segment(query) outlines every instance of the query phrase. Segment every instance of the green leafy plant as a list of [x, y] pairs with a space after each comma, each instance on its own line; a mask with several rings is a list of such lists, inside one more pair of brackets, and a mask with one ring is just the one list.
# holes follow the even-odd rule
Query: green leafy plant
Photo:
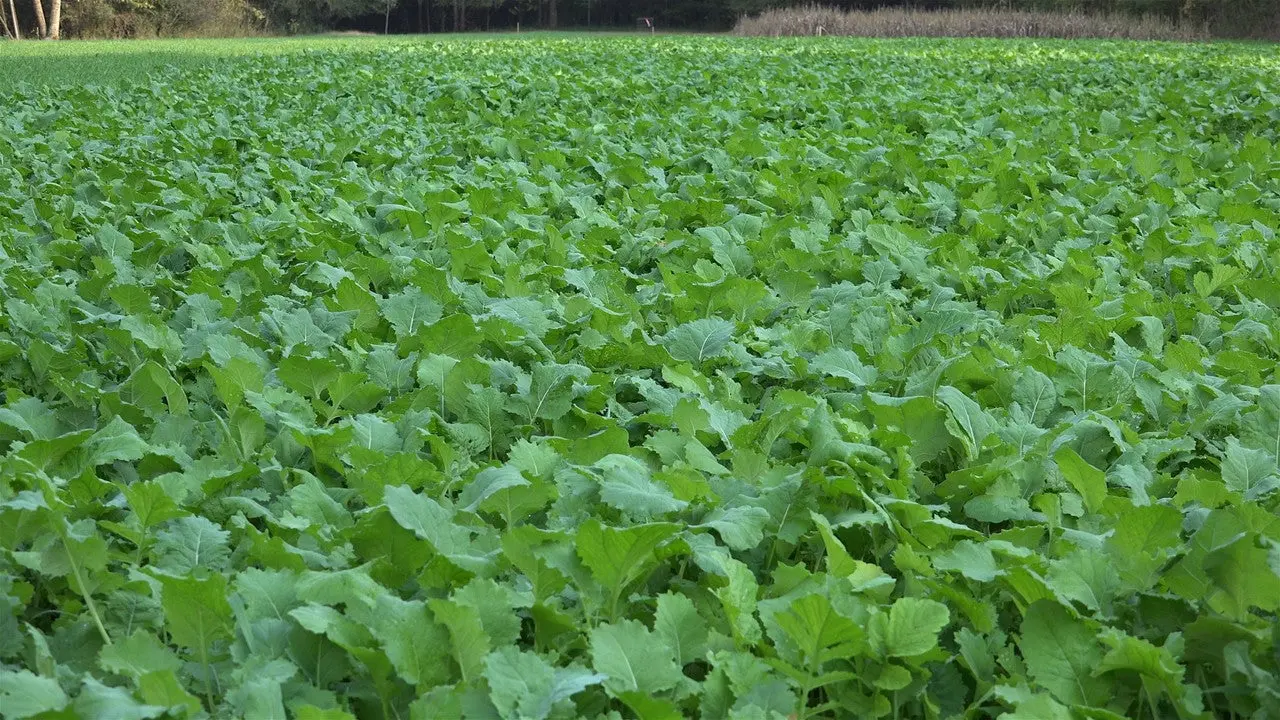
[[0, 716], [35, 717], [586, 718], [1264, 718], [1280, 714], [1280, 471], [1280, 297], [1274, 280], [1280, 255], [1280, 62], [1267, 47], [1007, 42], [603, 38], [403, 44], [231, 59], [110, 87], [5, 89], [0, 123]]

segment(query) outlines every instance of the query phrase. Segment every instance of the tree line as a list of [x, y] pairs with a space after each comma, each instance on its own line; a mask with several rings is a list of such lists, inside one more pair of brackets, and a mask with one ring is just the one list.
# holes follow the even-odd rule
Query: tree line
[[[651, 18], [655, 29], [719, 30], [731, 27], [738, 18], [768, 9], [800, 4], [814, 4], [813, 0], [0, 0], [0, 37], [20, 38], [189, 36], [270, 33], [289, 34], [333, 30], [404, 33], [573, 28], [647, 28], [640, 19]], [[906, 6], [922, 9], [981, 7], [1162, 16], [1177, 21], [1210, 25], [1226, 36], [1264, 24], [1280, 22], [1280, 0], [819, 0], [818, 4], [846, 9]]]
[[[27, 34], [36, 38], [57, 40], [61, 37], [62, 17], [62, 0], [48, 0], [49, 6], [46, 12], [45, 0], [32, 0], [30, 17], [27, 26]], [[4, 0], [0, 0], [0, 23], [3, 27], [3, 32], [0, 36], [16, 39], [23, 39], [23, 15], [19, 12], [16, 0]]]

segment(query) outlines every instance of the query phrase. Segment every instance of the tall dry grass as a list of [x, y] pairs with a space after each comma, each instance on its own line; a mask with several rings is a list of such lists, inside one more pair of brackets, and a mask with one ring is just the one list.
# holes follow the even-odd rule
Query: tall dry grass
[[1098, 38], [1189, 41], [1208, 39], [1208, 28], [1175, 23], [1163, 17], [1092, 14], [1076, 12], [1065, 13], [977, 8], [969, 9], [929, 10], [886, 8], [867, 11], [849, 11], [814, 5], [764, 11], [759, 15], [740, 19], [734, 28], [734, 34], [746, 36], [803, 36], [826, 35], [878, 37], [998, 37], [1021, 38]]

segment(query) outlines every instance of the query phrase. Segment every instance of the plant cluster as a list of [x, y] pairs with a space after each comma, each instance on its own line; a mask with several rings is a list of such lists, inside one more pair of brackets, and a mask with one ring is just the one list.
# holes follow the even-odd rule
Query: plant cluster
[[5, 718], [818, 718], [1271, 718], [1280, 714], [1280, 377], [1280, 239], [1280, 58], [1264, 47], [965, 41], [613, 40], [442, 43], [242, 58], [117, 87], [11, 90], [0, 101], [0, 708]]

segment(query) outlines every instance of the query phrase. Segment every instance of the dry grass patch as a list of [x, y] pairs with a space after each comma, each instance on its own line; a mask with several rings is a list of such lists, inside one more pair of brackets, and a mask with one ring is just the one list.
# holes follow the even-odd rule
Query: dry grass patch
[[879, 37], [913, 37], [1098, 38], [1189, 41], [1208, 39], [1208, 28], [1177, 23], [1157, 16], [1140, 17], [1109, 14], [1067, 13], [990, 9], [925, 10], [888, 8], [866, 11], [848, 11], [816, 5], [812, 6], [770, 10], [755, 16], [741, 19], [734, 28], [735, 34], [747, 36], [803, 36], [826, 35]]

